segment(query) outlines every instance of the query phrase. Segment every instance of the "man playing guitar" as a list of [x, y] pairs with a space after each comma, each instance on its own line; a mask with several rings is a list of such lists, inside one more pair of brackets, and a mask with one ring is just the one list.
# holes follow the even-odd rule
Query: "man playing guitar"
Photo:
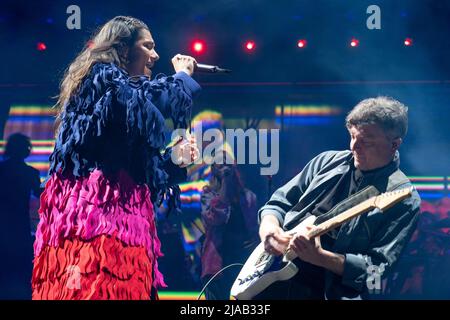
[[351, 139], [349, 151], [327, 151], [312, 159], [299, 174], [275, 192], [270, 199], [259, 211], [260, 224], [259, 233], [266, 252], [272, 255], [280, 256], [291, 250], [299, 257], [296, 261], [300, 271], [289, 281], [278, 281], [253, 298], [255, 299], [356, 299], [367, 298], [371, 287], [367, 283], [375, 269], [383, 278], [396, 262], [415, 229], [420, 207], [420, 198], [415, 189], [410, 197], [395, 205], [384, 214], [374, 210], [352, 219], [343, 224], [338, 228], [319, 237], [309, 240], [306, 231], [291, 235], [286, 231], [293, 228], [312, 215], [318, 217], [323, 216], [338, 204], [346, 201], [366, 187], [373, 186], [379, 193], [411, 187], [411, 181], [399, 170], [399, 155], [398, 150], [406, 134], [408, 125], [407, 108], [401, 103], [389, 97], [378, 97], [361, 101], [347, 116], [346, 123]]

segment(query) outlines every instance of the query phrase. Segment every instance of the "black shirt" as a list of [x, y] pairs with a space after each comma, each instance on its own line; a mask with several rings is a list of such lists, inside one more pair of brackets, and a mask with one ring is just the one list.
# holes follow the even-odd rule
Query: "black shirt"
[[[321, 199], [310, 213], [317, 217], [322, 216], [329, 212], [333, 207], [352, 195], [359, 191], [361, 187], [369, 182], [373, 176], [391, 164], [391, 163], [383, 167], [368, 171], [362, 171], [356, 168], [352, 163], [348, 172], [340, 177], [331, 190], [324, 192], [322, 200]], [[297, 259], [295, 262], [299, 267], [299, 273], [294, 277], [294, 281], [300, 285], [304, 284], [309, 288], [312, 299], [323, 299], [325, 279], [325, 269]], [[321, 245], [324, 250], [332, 251], [340, 228], [338, 227], [321, 236]], [[322, 222], [333, 217], [330, 216], [321, 221]]]

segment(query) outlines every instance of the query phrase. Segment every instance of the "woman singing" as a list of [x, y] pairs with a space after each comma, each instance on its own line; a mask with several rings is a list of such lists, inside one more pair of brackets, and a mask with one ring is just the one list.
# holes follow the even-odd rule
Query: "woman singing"
[[[32, 281], [33, 299], [158, 299], [157, 288], [165, 285], [156, 259], [161, 256], [160, 243], [156, 234], [153, 205], [170, 197], [172, 205], [177, 205], [177, 183], [185, 179], [185, 163], [179, 167], [170, 160], [172, 156], [178, 157], [182, 148], [188, 147], [197, 152], [195, 142], [184, 140], [172, 149], [161, 152], [164, 147], [165, 118], [170, 118], [175, 128], [186, 128], [193, 97], [201, 88], [191, 77], [196, 62], [192, 57], [177, 55], [171, 60], [176, 73], [171, 77], [160, 75], [150, 81], [151, 69], [159, 57], [155, 50], [155, 43], [147, 26], [140, 20], [130, 17], [118, 16], [106, 23], [70, 65], [63, 79], [57, 105], [59, 109], [56, 145], [50, 159], [50, 175], [41, 198], [39, 213], [41, 218], [36, 235], [34, 267]], [[189, 161], [194, 161], [197, 153]]]

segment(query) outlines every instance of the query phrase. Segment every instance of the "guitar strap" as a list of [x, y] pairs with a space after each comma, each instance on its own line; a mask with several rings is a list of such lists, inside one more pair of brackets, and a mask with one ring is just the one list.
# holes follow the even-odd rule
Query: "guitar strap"
[[[378, 195], [382, 193], [376, 186], [372, 185], [368, 185], [368, 186], [342, 201], [336, 205], [329, 211], [322, 215], [317, 217], [315, 221], [314, 225], [317, 225], [334, 217], [345, 211], [370, 198]], [[386, 191], [390, 191], [394, 190], [403, 185], [409, 181], [400, 170], [396, 170], [389, 176], [388, 181], [388, 187]], [[383, 189], [383, 186], [380, 185], [379, 188]]]
[[374, 185], [369, 185], [361, 190], [342, 201], [334, 206], [331, 210], [324, 214], [318, 216], [313, 225], [318, 225], [323, 222], [328, 220], [353, 207], [362, 202], [372, 197], [380, 194], [380, 192]]

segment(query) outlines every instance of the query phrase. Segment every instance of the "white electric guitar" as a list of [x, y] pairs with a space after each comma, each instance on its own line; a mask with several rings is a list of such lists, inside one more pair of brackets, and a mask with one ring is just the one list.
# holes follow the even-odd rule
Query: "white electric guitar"
[[[263, 242], [257, 246], [248, 259], [240, 272], [231, 289], [231, 296], [239, 300], [247, 300], [251, 299], [275, 282], [287, 280], [293, 277], [298, 271], [298, 267], [292, 262], [297, 256], [293, 250], [287, 249], [283, 257], [280, 257], [266, 253]], [[292, 235], [299, 233], [307, 234], [310, 239], [320, 236], [337, 227], [347, 221], [364, 213], [377, 208], [382, 211], [387, 209], [406, 198], [411, 196], [412, 188], [403, 189], [384, 193], [370, 198], [334, 217], [316, 226], [312, 225], [317, 217], [310, 216], [293, 229], [287, 232]], [[314, 226], [308, 231], [305, 226]]]

